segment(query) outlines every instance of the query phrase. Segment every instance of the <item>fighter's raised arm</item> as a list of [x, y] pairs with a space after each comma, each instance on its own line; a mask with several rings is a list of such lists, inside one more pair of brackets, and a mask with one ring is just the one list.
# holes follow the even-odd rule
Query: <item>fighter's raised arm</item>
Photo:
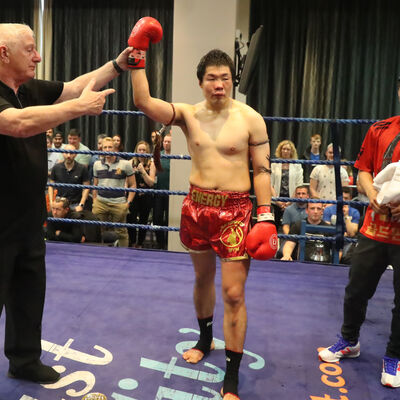
[[159, 22], [155, 19], [151, 17], [143, 17], [137, 22], [132, 31], [127, 44], [132, 48], [128, 60], [128, 67], [132, 70], [131, 75], [133, 94], [133, 99], [136, 106], [150, 118], [165, 125], [169, 125], [178, 120], [181, 120], [181, 114], [180, 107], [167, 102], [163, 100], [152, 97], [150, 93], [149, 86], [145, 71], [146, 53], [150, 42], [155, 43], [159, 42], [162, 38], [163, 31]]

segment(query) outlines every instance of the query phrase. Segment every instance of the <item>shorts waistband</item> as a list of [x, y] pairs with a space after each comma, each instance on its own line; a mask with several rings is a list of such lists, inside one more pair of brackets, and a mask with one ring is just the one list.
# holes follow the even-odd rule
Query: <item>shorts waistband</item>
[[192, 201], [206, 206], [217, 207], [226, 207], [241, 200], [245, 200], [249, 198], [249, 192], [223, 191], [218, 190], [206, 189], [201, 188], [191, 185], [190, 188], [189, 195]]

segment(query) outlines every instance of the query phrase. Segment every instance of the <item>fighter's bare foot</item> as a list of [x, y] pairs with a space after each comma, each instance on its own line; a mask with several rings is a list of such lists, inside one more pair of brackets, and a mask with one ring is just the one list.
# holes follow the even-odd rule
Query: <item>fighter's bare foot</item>
[[220, 393], [220, 394], [223, 400], [240, 400], [240, 398], [238, 396], [231, 393], [228, 393], [224, 394], [223, 389], [222, 387]]
[[183, 357], [188, 363], [192, 363], [195, 364], [202, 360], [204, 357], [206, 355], [211, 351], [215, 349], [215, 345], [213, 340], [211, 343], [209, 352], [204, 353], [204, 352], [198, 349], [194, 348], [190, 349], [183, 353]]

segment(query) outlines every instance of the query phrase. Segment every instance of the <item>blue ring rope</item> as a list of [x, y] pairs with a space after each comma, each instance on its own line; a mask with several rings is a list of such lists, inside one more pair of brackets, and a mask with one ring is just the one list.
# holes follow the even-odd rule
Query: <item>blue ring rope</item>
[[[354, 165], [354, 161], [340, 161], [337, 148], [337, 124], [372, 124], [379, 120], [365, 119], [332, 119], [310, 118], [280, 117], [267, 117], [263, 116], [264, 121], [281, 122], [316, 123], [329, 123], [333, 127], [331, 128], [335, 156], [333, 161], [321, 160], [299, 160], [271, 159], [271, 163], [315, 164], [331, 165], [335, 165], [335, 177], [340, 176], [340, 165]], [[336, 229], [336, 235], [333, 237], [324, 237], [308, 235], [292, 235], [278, 234], [278, 238], [296, 240], [306, 239], [310, 240], [335, 241], [338, 248], [343, 248], [343, 242], [356, 242], [357, 239], [348, 238], [343, 236], [344, 225], [343, 220], [342, 208], [344, 204], [366, 206], [370, 203], [351, 201], [343, 201], [341, 184], [340, 179], [336, 179], [336, 190], [339, 195], [339, 200], [301, 199], [278, 197], [273, 197], [271, 201], [309, 202], [335, 204], [338, 205], [339, 214]], [[102, 187], [93, 185], [80, 185], [56, 183], [48, 183], [48, 186], [57, 187], [78, 187], [83, 189], [108, 190], [127, 192], [150, 193], [165, 195], [187, 195], [189, 192], [151, 189], [125, 188]], [[74, 223], [83, 223], [96, 225], [168, 231], [179, 231], [180, 228], [149, 225], [120, 223], [74, 219], [68, 219], [48, 218], [47, 221]], [[115, 152], [72, 150], [50, 148], [47, 152], [72, 153], [81, 154], [102, 155], [130, 157], [140, 157], [149, 158], [153, 156], [152, 154], [147, 154], [123, 152]], [[103, 110], [102, 114], [146, 116], [145, 114], [139, 111], [107, 110]], [[162, 154], [160, 157], [168, 159], [180, 159], [189, 160], [192, 158], [187, 155], [168, 155]]]

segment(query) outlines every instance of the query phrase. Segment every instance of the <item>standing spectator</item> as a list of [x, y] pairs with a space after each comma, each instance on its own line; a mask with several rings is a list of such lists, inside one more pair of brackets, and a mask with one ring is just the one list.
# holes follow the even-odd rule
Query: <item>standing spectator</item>
[[[3, 151], [0, 166], [3, 172], [2, 181], [5, 189], [0, 197], [0, 209], [5, 210], [0, 221], [0, 314], [6, 306], [6, 314], [4, 352], [9, 361], [8, 377], [49, 385], [60, 380], [60, 373], [41, 362], [41, 332], [45, 295], [46, 277], [43, 226], [46, 214], [44, 191], [47, 179], [46, 130], [70, 120], [86, 115], [99, 115], [105, 103], [106, 96], [113, 93], [113, 89], [99, 90], [118, 75], [113, 62], [109, 61], [97, 69], [80, 76], [68, 82], [40, 80], [34, 79], [36, 66], [42, 60], [36, 48], [33, 32], [29, 25], [4, 23], [0, 27], [0, 146]], [[115, 61], [120, 69], [127, 69], [127, 54], [132, 49], [126, 48]]]
[[[381, 277], [386, 270], [388, 265], [392, 265], [393, 271], [394, 305], [392, 312], [391, 333], [386, 348], [382, 363], [381, 384], [392, 388], [400, 387], [400, 215], [400, 202], [380, 204], [377, 199], [378, 193], [373, 184], [374, 178], [389, 164], [400, 160], [400, 146], [399, 135], [400, 115], [385, 120], [377, 122], [370, 127], [366, 135], [354, 166], [359, 170], [359, 179], [361, 187], [368, 197], [369, 203], [358, 238], [358, 242], [352, 256], [348, 283], [345, 290], [341, 335], [335, 344], [319, 352], [319, 359], [332, 364], [343, 358], [354, 358], [360, 356], [360, 329], [365, 320], [369, 300], [373, 297]], [[372, 346], [367, 353], [366, 358], [372, 357], [371, 350], [377, 350], [378, 346]], [[397, 86], [399, 100], [400, 98], [400, 77]], [[386, 308], [392, 307], [387, 301]], [[400, 191], [398, 185], [394, 190]]]
[[[154, 225], [163, 226], [168, 226], [169, 199], [169, 195], [161, 195], [159, 194], [154, 197], [153, 220]], [[161, 158], [162, 171], [157, 172], [155, 189], [165, 190], [169, 190], [170, 180], [170, 159], [166, 158]], [[168, 232], [157, 230], [156, 233], [157, 247], [161, 249], [167, 249]], [[171, 155], [171, 143], [172, 137], [170, 133], [168, 133], [164, 136], [163, 143], [163, 149], [160, 154]]]
[[[305, 244], [305, 261], [331, 262], [332, 256], [331, 252], [332, 250], [332, 243], [325, 241], [311, 240], [307, 240]], [[323, 203], [309, 202], [306, 209], [307, 216], [306, 220], [307, 224], [327, 226], [330, 225], [323, 220]], [[295, 241], [287, 239], [282, 250], [283, 255], [281, 259], [290, 261], [298, 258], [299, 244]], [[290, 227], [290, 234], [296, 235], [300, 235], [301, 231], [301, 225], [302, 221], [298, 221]], [[320, 249], [322, 254], [318, 254]], [[314, 232], [313, 236], [316, 236]], [[315, 257], [316, 254], [318, 258]]]
[[[131, 188], [136, 188], [136, 184], [135, 177], [131, 162], [116, 156], [106, 155], [103, 159], [97, 160], [94, 164], [93, 170], [94, 180], [93, 185], [100, 186], [122, 188], [126, 187]], [[93, 213], [102, 221], [125, 223], [129, 207], [135, 196], [135, 192], [129, 192], [127, 199], [123, 191], [101, 190], [93, 190]], [[119, 243], [120, 247], [128, 247], [129, 242], [127, 228], [114, 228], [118, 235]], [[102, 140], [103, 152], [114, 152], [114, 144], [111, 137], [107, 137]]]
[[[58, 149], [62, 149], [64, 146], [64, 142], [63, 144], [64, 139], [63, 135], [61, 132], [57, 132], [54, 134], [53, 143], [53, 148]], [[54, 153], [57, 154], [59, 156], [60, 154], [58, 153]]]
[[[55, 164], [57, 164], [59, 160], [59, 153], [52, 152], [48, 152], [47, 154], [48, 166], [48, 176], [50, 176], [51, 171]], [[52, 148], [53, 144], [50, 136], [46, 136], [47, 148], [48, 149]]]
[[158, 133], [157, 131], [152, 131], [151, 134], [151, 152], [153, 155], [154, 151], [155, 145], [156, 144], [156, 140]]
[[[310, 145], [308, 146], [303, 154], [303, 159], [308, 160], [319, 160], [322, 158], [321, 149], [320, 150], [322, 141], [321, 139], [321, 135], [317, 133], [316, 133], [311, 136], [310, 141]], [[310, 174], [312, 170], [315, 166], [315, 164], [304, 164], [304, 174], [305, 182], [309, 182], [310, 178]]]
[[[129, 214], [126, 220], [130, 223], [147, 225], [148, 224], [150, 212], [153, 205], [153, 194], [137, 192], [136, 195], [129, 208]], [[134, 157], [131, 162], [135, 175], [137, 188], [142, 189], [148, 189], [153, 188], [155, 181], [156, 169], [154, 163], [151, 158], [141, 157]], [[142, 248], [147, 231], [144, 229], [139, 229], [138, 234], [136, 228], [129, 228], [128, 230], [130, 243], [131, 247]], [[144, 141], [139, 141], [136, 146], [134, 152], [144, 154], [150, 154], [150, 145]]]
[[[71, 129], [68, 134], [68, 144], [75, 146], [75, 150], [85, 151], [89, 151], [90, 150], [88, 147], [81, 143], [81, 136], [80, 132], [76, 129]], [[88, 166], [90, 162], [91, 158], [91, 154], [77, 154], [76, 157], [76, 162], [78, 162], [83, 165]]]
[[[346, 171], [348, 175], [349, 179], [349, 181], [348, 185], [354, 185], [354, 178], [353, 169], [351, 165], [344, 165], [343, 167]], [[347, 159], [343, 159], [340, 161], [348, 161]]]
[[[83, 234], [82, 225], [77, 223], [68, 223], [51, 221], [47, 221], [46, 236], [48, 240], [70, 242], [80, 243], [85, 241]], [[52, 203], [51, 212], [52, 217], [61, 219], [65, 218], [70, 219], [76, 218], [70, 208], [70, 204], [67, 198], [57, 196]]]
[[123, 145], [121, 136], [118, 134], [114, 134], [112, 137], [114, 145], [114, 151], [117, 152], [123, 152], [124, 150], [124, 145]]
[[[311, 197], [316, 198], [327, 200], [336, 200], [335, 173], [334, 169], [334, 165], [317, 165], [312, 171], [310, 177], [310, 189]], [[342, 186], [347, 186], [349, 183], [349, 178], [345, 168], [341, 166], [340, 171], [341, 178], [341, 182]], [[328, 161], [333, 161], [334, 157], [333, 146], [332, 142], [327, 146], [325, 155]]]
[[[90, 182], [92, 183], [93, 181], [93, 168], [94, 162], [100, 159], [102, 159], [103, 156], [98, 154], [95, 154], [91, 156], [91, 158], [88, 169]], [[107, 137], [107, 135], [105, 134], [98, 134], [97, 137], [97, 151], [102, 151], [102, 142], [105, 137]]]
[[[112, 137], [114, 144], [115, 152], [124, 152], [124, 146], [123, 141], [121, 135], [117, 134], [114, 134]], [[124, 159], [130, 160], [130, 157], [125, 155], [120, 155], [118, 156]]]
[[[271, 166], [271, 176], [272, 194], [276, 197], [290, 197], [295, 191], [296, 187], [303, 184], [303, 169], [300, 164], [286, 163], [273, 163]], [[298, 159], [297, 151], [293, 142], [289, 140], [284, 140], [279, 143], [275, 152], [275, 158], [292, 160], [294, 159]], [[274, 205], [275, 215], [275, 222], [278, 228], [283, 225], [281, 220], [285, 209], [290, 203], [286, 202], [276, 201]]]
[[[64, 162], [56, 164], [51, 171], [50, 179], [50, 183], [64, 183], [80, 185], [89, 185], [90, 183], [87, 167], [77, 162], [76, 161], [77, 153], [67, 153], [63, 153]], [[57, 195], [68, 199], [72, 210], [79, 212], [84, 208], [89, 194], [89, 189], [62, 187], [57, 187]], [[50, 206], [52, 208], [54, 196], [54, 188], [50, 186], [48, 187]], [[73, 145], [68, 144], [63, 148], [66, 150], [76, 150]]]

